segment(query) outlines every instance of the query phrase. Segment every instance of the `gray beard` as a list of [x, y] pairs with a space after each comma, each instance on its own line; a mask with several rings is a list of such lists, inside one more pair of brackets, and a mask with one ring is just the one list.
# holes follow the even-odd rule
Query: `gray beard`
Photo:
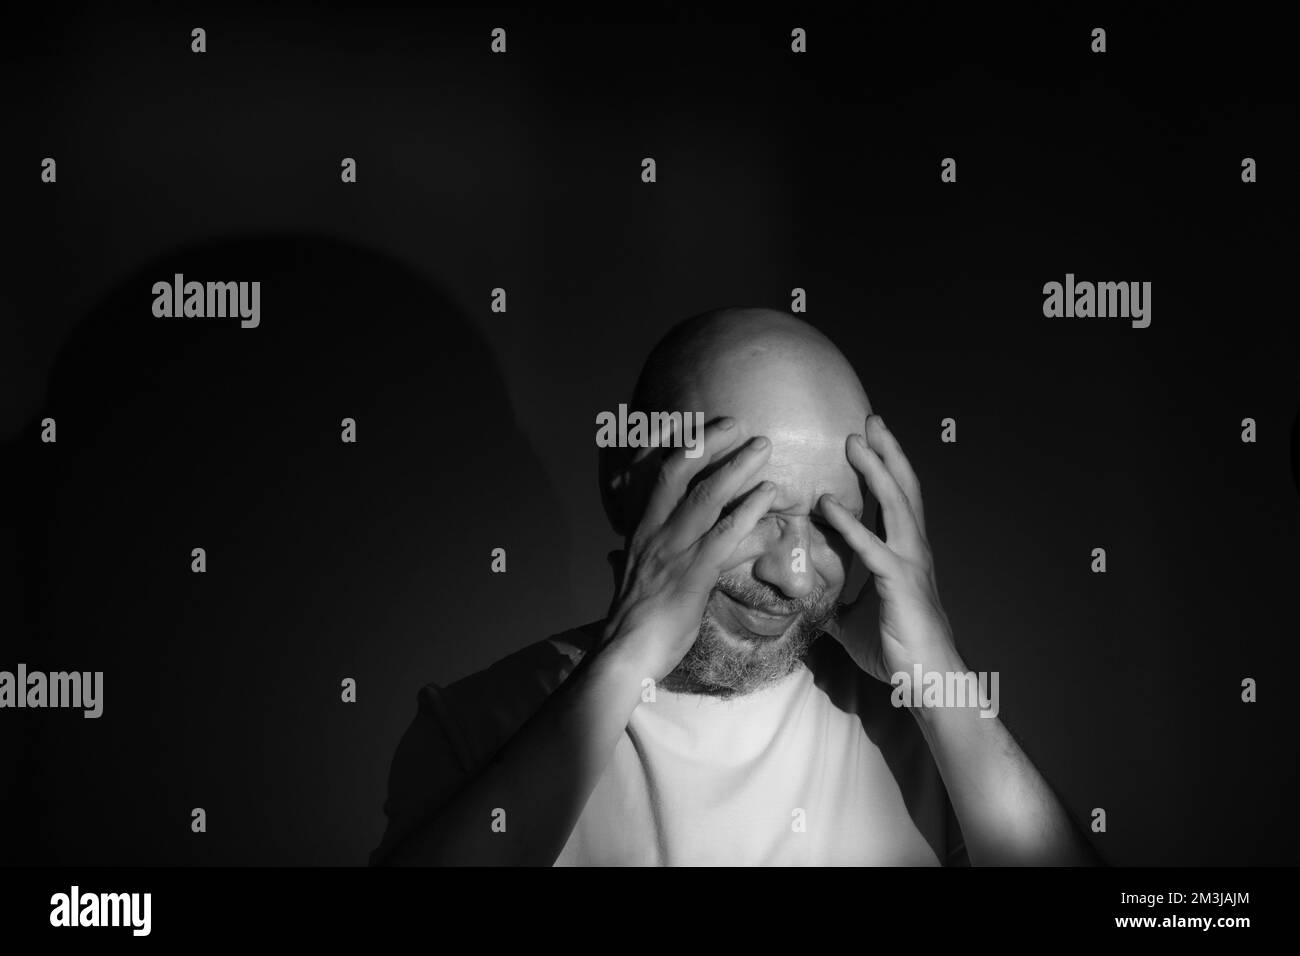
[[769, 590], [753, 584], [723, 577], [716, 588], [755, 603], [791, 612], [798, 609], [799, 615], [784, 635], [770, 640], [752, 642], [752, 646], [738, 647], [727, 638], [707, 610], [702, 619], [697, 638], [683, 659], [661, 683], [665, 690], [726, 698], [747, 694], [787, 677], [800, 667], [810, 648], [837, 610], [835, 598], [827, 600], [822, 587], [806, 599], [798, 601], [771, 602]]

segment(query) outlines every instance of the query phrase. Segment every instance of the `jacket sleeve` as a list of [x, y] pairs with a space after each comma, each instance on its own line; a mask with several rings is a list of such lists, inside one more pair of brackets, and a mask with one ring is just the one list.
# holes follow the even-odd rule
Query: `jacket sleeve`
[[399, 743], [390, 771], [387, 799], [383, 808], [388, 820], [385, 835], [370, 857], [371, 865], [382, 864], [394, 848], [472, 778], [533, 715], [579, 662], [600, 628], [597, 622], [530, 645], [485, 669], [444, 687], [431, 682], [417, 693], [417, 714]]
[[441, 695], [441, 688], [431, 684], [421, 689], [417, 696], [417, 712], [399, 744], [390, 769], [387, 800], [384, 804], [387, 826], [380, 844], [370, 855], [370, 865], [381, 865], [396, 845], [457, 791], [469, 775], [441, 723], [435, 701]]

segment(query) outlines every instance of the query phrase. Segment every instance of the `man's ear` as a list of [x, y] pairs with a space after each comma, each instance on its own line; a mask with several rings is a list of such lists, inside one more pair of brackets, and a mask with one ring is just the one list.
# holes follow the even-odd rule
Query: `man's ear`
[[632, 489], [630, 485], [630, 475], [627, 469], [631, 459], [624, 450], [617, 448], [601, 448], [598, 457], [598, 478], [603, 509], [615, 533], [626, 539], [634, 529], [636, 519], [633, 514]]
[[652, 447], [640, 449], [616, 448], [600, 448], [598, 468], [602, 505], [614, 531], [627, 541], [636, 530], [644, 513], [657, 473], [670, 449]]

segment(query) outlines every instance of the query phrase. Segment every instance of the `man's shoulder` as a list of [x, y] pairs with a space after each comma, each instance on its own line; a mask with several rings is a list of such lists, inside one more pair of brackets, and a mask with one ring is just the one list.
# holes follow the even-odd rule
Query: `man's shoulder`
[[599, 639], [604, 621], [596, 621], [542, 639], [511, 653], [485, 668], [444, 686], [434, 683], [426, 685], [420, 691], [421, 708], [430, 711], [442, 725], [466, 771], [482, 764], [521, 726], [534, 714], [548, 696], [556, 690]]

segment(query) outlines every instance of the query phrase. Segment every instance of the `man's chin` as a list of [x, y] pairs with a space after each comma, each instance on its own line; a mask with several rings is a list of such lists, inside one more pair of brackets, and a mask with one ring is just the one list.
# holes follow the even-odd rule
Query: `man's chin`
[[706, 612], [697, 640], [681, 663], [662, 683], [666, 689], [726, 697], [746, 694], [781, 679], [796, 671], [816, 634], [805, 624], [803, 614], [798, 615], [779, 633], [772, 635], [752, 632], [742, 625], [729, 620], [725, 614], [714, 615]]

